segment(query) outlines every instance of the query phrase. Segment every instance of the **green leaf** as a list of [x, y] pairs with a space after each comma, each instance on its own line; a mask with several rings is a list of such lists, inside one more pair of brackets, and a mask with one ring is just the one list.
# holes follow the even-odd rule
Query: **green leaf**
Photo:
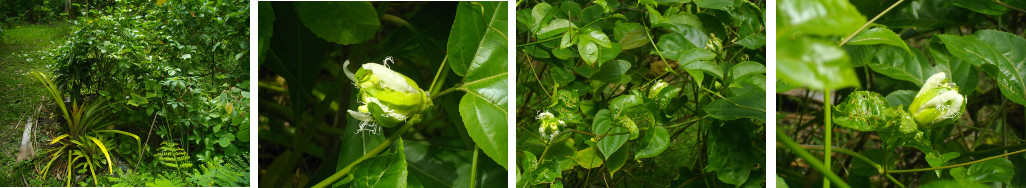
[[[457, 75], [465, 76], [471, 65], [480, 65], [480, 60], [474, 57], [486, 57], [499, 54], [505, 55], [506, 43], [506, 25], [507, 21], [506, 14], [499, 14], [505, 11], [507, 7], [493, 2], [483, 2], [479, 3], [461, 2], [458, 6], [454, 23], [450, 31], [447, 46], [447, 51], [448, 61], [451, 68]], [[502, 53], [494, 53], [501, 49], [494, 48], [501, 43]]]
[[630, 67], [630, 63], [624, 60], [618, 60], [609, 62], [602, 65], [599, 70], [592, 75], [593, 80], [605, 82], [610, 83], [623, 83], [619, 81], [622, 80], [621, 79]]
[[1006, 158], [998, 158], [971, 165], [966, 173], [966, 177], [968, 180], [985, 183], [988, 182], [996, 182], [1009, 183], [1015, 173], [1012, 162]]
[[746, 182], [756, 162], [755, 156], [751, 149], [748, 136], [743, 133], [749, 128], [738, 128], [746, 124], [726, 124], [728, 125], [717, 127], [712, 127], [709, 133], [707, 146], [709, 162], [704, 171], [709, 172], [716, 171], [717, 178], [725, 183], [741, 186], [745, 182]]
[[885, 115], [885, 111], [889, 106], [887, 102], [880, 94], [869, 91], [857, 91], [852, 93], [842, 102], [837, 107], [838, 113], [834, 113], [832, 118], [837, 125], [859, 131], [875, 131], [884, 129], [889, 125]]
[[550, 22], [545, 26], [541, 28], [538, 32], [537, 38], [542, 39], [551, 38], [564, 33], [572, 28], [577, 28], [577, 26], [568, 20], [564, 19], [555, 19]]
[[764, 91], [754, 91], [750, 92], [747, 92], [742, 95], [718, 99], [702, 107], [702, 109], [712, 117], [717, 119], [726, 120], [733, 120], [741, 118], [752, 118], [765, 121], [765, 106], [766, 96]]
[[271, 6], [270, 2], [259, 2], [258, 4], [260, 13], [259, 18], [259, 25], [258, 32], [260, 33], [258, 37], [258, 45], [259, 55], [258, 64], [263, 64], [265, 58], [265, 54], [270, 44], [270, 39], [273, 34], [273, 24], [275, 20], [275, 15]]
[[863, 31], [856, 35], [845, 44], [852, 45], [865, 45], [884, 44], [903, 48], [906, 52], [911, 52], [908, 47], [902, 39], [895, 33], [889, 29], [881, 27], [875, 27]]
[[779, 79], [788, 83], [805, 87], [815, 90], [834, 90], [849, 87], [859, 87], [860, 84], [852, 66], [850, 65], [848, 56], [844, 50], [831, 43], [819, 40], [804, 38], [800, 38], [796, 41], [792, 40], [785, 40], [778, 42], [777, 59], [777, 75]]
[[[532, 153], [528, 151], [523, 151], [523, 156], [520, 161], [521, 161], [520, 167], [523, 168], [523, 173], [518, 179], [516, 183], [517, 187], [530, 187], [533, 183], [537, 177], [536, 176], [537, 172], [535, 170], [537, 166], [538, 162], [537, 156]], [[519, 170], [521, 168], [515, 168]]]
[[926, 184], [919, 188], [990, 188], [990, 186], [974, 182], [966, 182], [951, 180], [936, 180], [938, 181], [933, 181]]
[[661, 36], [658, 41], [657, 45], [660, 52], [664, 58], [669, 58], [673, 59], [681, 56], [681, 54], [688, 50], [692, 49], [697, 48], [696, 45], [690, 42], [686, 39], [684, 35], [676, 33], [669, 33]]
[[376, 37], [374, 35], [381, 24], [375, 9], [369, 2], [296, 2], [294, 5], [298, 15], [303, 24], [319, 37], [330, 42], [344, 45], [360, 43]]
[[[460, 75], [465, 75], [463, 87], [467, 93], [460, 101], [459, 111], [467, 131], [474, 142], [494, 161], [507, 169], [507, 108], [507, 87], [508, 83], [507, 64], [506, 14], [506, 2], [462, 2], [458, 5], [456, 19], [448, 42], [450, 64], [455, 72]], [[466, 36], [477, 36], [478, 38], [470, 38]], [[483, 16], [487, 22], [482, 22]], [[460, 69], [467, 70], [461, 73]]]
[[225, 134], [225, 136], [223, 136], [218, 140], [218, 144], [222, 147], [228, 147], [231, 143], [231, 142], [235, 140], [235, 136], [232, 134]]
[[574, 161], [582, 167], [586, 169], [591, 169], [600, 166], [604, 163], [604, 158], [598, 154], [598, 150], [594, 147], [589, 147], [585, 149], [577, 151], [576, 155], [573, 158]]
[[669, 134], [665, 127], [659, 126], [654, 126], [649, 129], [647, 134], [638, 142], [640, 148], [635, 154], [635, 159], [647, 158], [656, 156], [660, 154], [665, 151], [669, 143]]
[[632, 49], [646, 45], [650, 43], [649, 38], [644, 27], [640, 23], [627, 22], [623, 22], [618, 20], [615, 24], [614, 31], [614, 37], [622, 47], [623, 50], [627, 50]]
[[726, 10], [731, 7], [733, 7], [734, 3], [733, 0], [693, 0], [694, 3], [698, 6], [702, 8], [708, 8], [713, 9]]
[[891, 46], [879, 46], [874, 49], [875, 53], [868, 65], [873, 70], [884, 75], [898, 80], [902, 80], [911, 82], [921, 87], [931, 75], [937, 72], [934, 67], [930, 66], [924, 55], [919, 51], [914, 51], [910, 54], [897, 47]]
[[757, 62], [751, 61], [747, 61], [736, 64], [732, 67], [730, 71], [731, 79], [736, 80], [742, 77], [752, 74], [763, 74], [766, 70], [765, 66]]
[[898, 106], [907, 107], [913, 100], [918, 91], [912, 90], [898, 90], [892, 92], [885, 97], [887, 102], [890, 106], [888, 107], [894, 107]]
[[1026, 104], [1026, 69], [1026, 53], [1021, 49], [1026, 49], [1026, 39], [1010, 33], [992, 30], [982, 30], [971, 36], [939, 35], [939, 37], [944, 43], [949, 52], [956, 57], [979, 66], [985, 72], [996, 80], [1003, 95], [1010, 100], [1019, 104]]
[[626, 147], [622, 147], [615, 152], [610, 156], [607, 159], [605, 163], [606, 164], [606, 168], [612, 178], [615, 174], [627, 161], [630, 148], [628, 144]]
[[[947, 165], [948, 161], [957, 158], [960, 154], [956, 152], [951, 152], [941, 155], [936, 154], [938, 153], [927, 153], [927, 155], [925, 158], [930, 166], [933, 167], [941, 167]], [[937, 177], [941, 177], [941, 170], [934, 170]]]
[[543, 23], [547, 23], [546, 21], [551, 19], [552, 11], [552, 6], [547, 3], [540, 3], [534, 6], [531, 10], [531, 16], [533, 23], [529, 25], [531, 32], [538, 32]]
[[964, 0], [950, 0], [951, 4], [960, 7], [968, 9], [980, 13], [990, 15], [1001, 15], [1007, 13], [1009, 9], [995, 2], [991, 1]]
[[[777, 37], [779, 42], [782, 38], [791, 38], [795, 33], [815, 35], [834, 36], [845, 36], [850, 34], [866, 23], [866, 18], [852, 5], [846, 0], [777, 0]], [[787, 47], [781, 47], [777, 49], [783, 49]], [[787, 43], [777, 43], [780, 44], [789, 44]]]
[[[408, 166], [409, 175], [417, 178], [426, 187], [469, 187], [468, 183], [470, 179], [472, 166], [467, 161], [472, 159], [473, 155], [473, 151], [446, 148], [441, 146], [418, 142], [405, 142], [404, 149]], [[481, 160], [478, 164], [478, 177], [475, 181], [479, 186], [500, 183], [504, 186], [506, 185], [505, 169], [496, 164], [486, 160]]]
[[408, 174], [407, 169], [407, 164], [402, 139], [398, 139], [395, 145], [396, 149], [395, 153], [380, 155], [369, 158], [354, 166], [352, 174], [354, 179], [351, 182], [353, 187], [406, 187]]
[[749, 49], [755, 49], [762, 48], [766, 43], [766, 39], [764, 34], [762, 33], [756, 33], [745, 37], [735, 43]]
[[[592, 129], [595, 134], [601, 135], [627, 132], [627, 129], [619, 126], [614, 125], [612, 112], [606, 109], [602, 109], [596, 114], [592, 125]], [[603, 155], [604, 159], [607, 159], [625, 143], [626, 143], [630, 136], [626, 134], [621, 135], [605, 136], [598, 140], [597, 148]]]
[[139, 106], [144, 104], [148, 104], [148, 102], [147, 98], [146, 98], [134, 93], [131, 93], [131, 98], [127, 103], [127, 104], [138, 107]]

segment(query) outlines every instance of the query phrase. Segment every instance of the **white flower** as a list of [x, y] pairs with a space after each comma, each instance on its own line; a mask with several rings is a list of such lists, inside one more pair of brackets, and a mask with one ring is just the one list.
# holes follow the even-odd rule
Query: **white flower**
[[952, 123], [959, 118], [964, 110], [966, 100], [965, 96], [958, 93], [958, 89], [956, 85], [948, 80], [943, 72], [931, 76], [918, 93], [909, 107], [909, 114], [912, 115], [921, 130], [928, 129]]

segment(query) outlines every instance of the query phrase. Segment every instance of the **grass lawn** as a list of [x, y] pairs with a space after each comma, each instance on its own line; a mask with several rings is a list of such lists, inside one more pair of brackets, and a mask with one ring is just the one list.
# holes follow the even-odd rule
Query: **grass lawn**
[[0, 186], [24, 186], [26, 182], [32, 182], [35, 170], [33, 166], [25, 163], [15, 163], [24, 126], [26, 119], [41, 105], [47, 105], [36, 117], [41, 121], [33, 127], [37, 130], [34, 139], [37, 153], [35, 161], [44, 161], [46, 140], [59, 128], [51, 125], [60, 117], [53, 109], [46, 109], [53, 106], [52, 101], [45, 104], [41, 102], [45, 97], [50, 98], [40, 82], [31, 74], [33, 71], [50, 72], [48, 65], [50, 60], [39, 58], [51, 50], [62, 44], [73, 30], [72, 24], [66, 23], [46, 25], [22, 25], [4, 29], [0, 41], [0, 139], [0, 182]]

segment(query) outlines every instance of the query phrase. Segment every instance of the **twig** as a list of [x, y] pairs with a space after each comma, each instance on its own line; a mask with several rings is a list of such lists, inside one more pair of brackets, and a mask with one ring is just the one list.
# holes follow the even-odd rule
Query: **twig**
[[[152, 121], [151, 122], [151, 126], [148, 132], [146, 141], [142, 143], [147, 144], [152, 134], [152, 131], [154, 127], [156, 121], [157, 113], [154, 113], [154, 116]], [[142, 145], [140, 145], [140, 154], [137, 161], [136, 165], [136, 169], [138, 169], [139, 164], [141, 164], [142, 153]]]

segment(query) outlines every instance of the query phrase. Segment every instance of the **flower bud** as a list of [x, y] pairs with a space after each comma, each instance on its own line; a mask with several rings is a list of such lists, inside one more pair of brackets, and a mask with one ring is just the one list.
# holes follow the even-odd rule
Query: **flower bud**
[[942, 71], [930, 77], [918, 93], [909, 107], [908, 110], [918, 125], [920, 130], [925, 130], [949, 124], [954, 122], [962, 115], [966, 101], [966, 97], [958, 93], [958, 89], [956, 85], [948, 80]]
[[[408, 120], [411, 115], [418, 114], [427, 110], [433, 105], [431, 99], [424, 90], [420, 89], [416, 82], [409, 78], [397, 72], [393, 71], [384, 65], [375, 63], [366, 63], [354, 74], [344, 68], [345, 74], [352, 80], [359, 90], [358, 94], [360, 105], [357, 111], [349, 110], [348, 113], [355, 118], [367, 123], [372, 124], [376, 123], [386, 127], [392, 127], [404, 121]], [[345, 61], [344, 67], [348, 67], [349, 61]], [[392, 59], [387, 58], [386, 63]]]
[[547, 141], [551, 141], [560, 134], [560, 128], [565, 126], [565, 122], [557, 118], [550, 112], [546, 111], [539, 114], [536, 119], [540, 120], [541, 124], [539, 127], [539, 131], [543, 139]]
[[648, 94], [648, 98], [653, 99], [657, 98], [656, 97], [662, 90], [668, 86], [669, 85], [665, 82], [661, 80], [657, 80], [653, 86], [650, 89]]

